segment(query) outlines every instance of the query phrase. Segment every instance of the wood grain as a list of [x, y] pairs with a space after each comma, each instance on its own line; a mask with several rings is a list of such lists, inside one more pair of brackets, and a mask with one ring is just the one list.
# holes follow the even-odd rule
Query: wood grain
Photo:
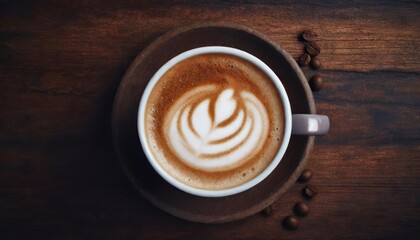
[[[416, 239], [419, 233], [420, 217], [420, 133], [419, 121], [420, 71], [418, 52], [420, 48], [420, 4], [415, 1], [303, 1], [296, 2], [258, 1], [239, 2], [235, 1], [173, 1], [169, 2], [125, 1], [4, 1], [0, 5], [0, 239], [296, 239]], [[278, 43], [296, 58], [302, 53], [303, 43], [297, 40], [298, 33], [305, 29], [315, 30], [320, 37], [319, 44], [322, 48], [320, 57], [325, 67], [319, 71], [304, 69], [308, 78], [315, 73], [323, 73], [326, 83], [324, 89], [314, 94], [318, 113], [329, 115], [332, 123], [330, 135], [317, 138], [308, 166], [316, 174], [310, 183], [318, 187], [320, 194], [308, 204], [312, 210], [309, 216], [301, 219], [301, 227], [296, 231], [286, 231], [281, 226], [281, 220], [292, 213], [291, 208], [296, 201], [305, 201], [299, 193], [304, 184], [297, 184], [273, 205], [273, 216], [256, 215], [233, 223], [206, 225], [179, 220], [157, 209], [134, 190], [118, 164], [111, 137], [110, 118], [115, 93], [125, 71], [138, 53], [163, 33], [188, 24], [208, 21], [235, 22], [260, 31]]]

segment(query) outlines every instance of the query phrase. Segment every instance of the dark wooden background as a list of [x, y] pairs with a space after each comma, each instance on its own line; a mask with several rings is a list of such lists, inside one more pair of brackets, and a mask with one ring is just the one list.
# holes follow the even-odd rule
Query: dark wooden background
[[[415, 1], [277, 1], [174, 1], [167, 2], [121, 1], [1, 1], [0, 10], [0, 224], [0, 239], [323, 239], [417, 239], [420, 231], [420, 4]], [[311, 215], [301, 219], [301, 227], [295, 231], [286, 231], [281, 226], [281, 220], [292, 213], [293, 203], [303, 200], [300, 191], [304, 184], [297, 184], [273, 205], [273, 215], [266, 217], [260, 214], [232, 223], [209, 225], [189, 222], [172, 217], [155, 207], [134, 190], [118, 164], [111, 137], [110, 120], [113, 99], [123, 74], [138, 53], [163, 33], [190, 24], [209, 21], [231, 22], [254, 28], [280, 44], [296, 59], [302, 51], [303, 44], [297, 40], [298, 32], [310, 28], [319, 34], [324, 68], [317, 72], [324, 75], [326, 83], [323, 90], [314, 94], [318, 113], [330, 115], [332, 126], [329, 136], [318, 137], [308, 167], [316, 174], [311, 181], [321, 192], [310, 204]], [[305, 69], [305, 74], [310, 77], [315, 71]]]

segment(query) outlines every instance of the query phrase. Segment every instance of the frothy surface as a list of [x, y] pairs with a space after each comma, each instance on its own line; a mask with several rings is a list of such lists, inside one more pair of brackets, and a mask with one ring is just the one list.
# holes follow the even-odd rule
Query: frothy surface
[[230, 88], [219, 90], [215, 85], [205, 85], [193, 89], [179, 98], [166, 115], [164, 121], [164, 130], [165, 138], [168, 139], [169, 145], [180, 160], [190, 167], [199, 170], [211, 172], [218, 171], [225, 171], [233, 169], [240, 165], [254, 153], [258, 153], [261, 149], [264, 143], [258, 140], [267, 138], [269, 125], [267, 112], [263, 104], [251, 92], [243, 91], [236, 93], [234, 89]]
[[154, 87], [147, 103], [145, 120], [148, 142], [153, 154], [163, 169], [175, 178], [184, 183], [196, 188], [220, 190], [234, 187], [250, 180], [263, 171], [270, 163], [276, 154], [281, 143], [284, 127], [283, 107], [277, 90], [268, 77], [252, 64], [242, 59], [226, 54], [205, 54], [189, 58], [177, 64], [165, 73]]

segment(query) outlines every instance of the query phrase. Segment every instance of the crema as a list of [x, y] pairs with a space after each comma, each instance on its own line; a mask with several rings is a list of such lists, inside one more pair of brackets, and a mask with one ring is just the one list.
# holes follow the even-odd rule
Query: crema
[[283, 105], [277, 89], [268, 76], [253, 64], [241, 58], [227, 54], [216, 54], [212, 53], [193, 56], [176, 64], [162, 76], [152, 90], [146, 106], [145, 125], [147, 140], [152, 153], [160, 166], [169, 174], [179, 181], [196, 188], [215, 190], [231, 188], [242, 184], [252, 179], [258, 175], [270, 164], [280, 147], [284, 130], [284, 118]]

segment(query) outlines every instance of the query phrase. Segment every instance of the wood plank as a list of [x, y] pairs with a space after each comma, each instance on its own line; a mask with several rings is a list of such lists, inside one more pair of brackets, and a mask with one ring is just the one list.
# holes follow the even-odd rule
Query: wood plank
[[420, 48], [420, 36], [419, 25], [420, 13], [418, 3], [410, 3], [389, 5], [369, 4], [363, 5], [329, 4], [312, 5], [303, 3], [293, 6], [270, 4], [221, 4], [214, 3], [195, 5], [174, 4], [170, 6], [155, 4], [144, 5], [140, 3], [133, 2], [127, 6], [99, 3], [85, 3], [85, 8], [80, 8], [79, 4], [58, 4], [51, 6], [54, 11], [50, 11], [47, 7], [30, 8], [30, 6], [16, 6], [22, 13], [16, 15], [4, 14], [1, 19], [2, 23], [0, 30], [1, 52], [8, 57], [2, 59], [4, 64], [10, 68], [11, 62], [18, 63], [19, 69], [46, 69], [50, 70], [62, 68], [101, 68], [101, 64], [119, 64], [130, 56], [132, 57], [159, 35], [175, 28], [199, 22], [208, 21], [234, 22], [255, 28], [282, 45], [286, 49], [296, 58], [302, 53], [303, 44], [297, 41], [298, 33], [307, 28], [315, 30], [320, 36], [319, 44], [322, 48], [321, 57], [327, 70], [367, 71], [378, 70], [394, 70], [420, 72], [418, 52]]
[[[331, 149], [319, 147], [315, 149], [309, 167], [316, 173], [310, 183], [316, 186], [320, 193], [316, 198], [309, 202], [312, 211], [309, 216], [301, 219], [303, 225], [297, 232], [286, 232], [280, 225], [281, 220], [292, 212], [292, 206], [297, 201], [307, 201], [299, 194], [304, 183], [296, 184], [285, 196], [273, 205], [273, 215], [269, 217], [258, 215], [233, 223], [209, 225], [181, 221], [166, 214], [138, 196], [134, 191], [127, 188], [129, 185], [121, 174], [116, 174], [111, 167], [115, 163], [105, 162], [100, 165], [102, 158], [94, 153], [88, 154], [92, 161], [89, 165], [80, 163], [83, 159], [70, 163], [70, 159], [77, 159], [78, 152], [71, 153], [63, 159], [68, 164], [40, 165], [38, 169], [55, 167], [54, 171], [46, 171], [54, 174], [49, 179], [50, 183], [34, 183], [28, 186], [29, 179], [39, 179], [41, 176], [27, 175], [28, 179], [8, 188], [2, 187], [2, 195], [16, 201], [7, 201], [2, 216], [6, 219], [16, 219], [15, 228], [30, 228], [28, 232], [10, 232], [11, 236], [43, 236], [48, 232], [57, 237], [72, 229], [79, 229], [78, 234], [110, 239], [120, 236], [136, 236], [144, 238], [172, 238], [177, 236], [189, 239], [224, 239], [231, 237], [235, 239], [251, 238], [264, 239], [282, 236], [286, 239], [307, 238], [309, 233], [312, 239], [335, 239], [339, 238], [352, 239], [368, 238], [372, 236], [383, 239], [392, 239], [402, 237], [413, 239], [410, 233], [415, 232], [419, 218], [419, 204], [417, 200], [418, 187], [418, 165], [414, 166], [408, 161], [394, 161], [395, 156], [403, 156], [398, 159], [409, 159], [416, 155], [411, 148], [402, 149], [398, 148], [376, 149], [381, 151], [380, 156], [374, 150], [369, 154], [363, 149], [353, 147], [337, 146], [335, 154], [331, 154]], [[38, 156], [31, 158], [37, 163], [53, 158], [50, 153], [47, 157]], [[65, 153], [66, 149], [60, 149], [55, 154]], [[88, 171], [97, 172], [94, 177]], [[34, 169], [34, 173], [45, 173]], [[50, 229], [56, 226], [60, 231]], [[350, 157], [342, 153], [350, 153]], [[100, 166], [95, 171], [94, 166]]]

